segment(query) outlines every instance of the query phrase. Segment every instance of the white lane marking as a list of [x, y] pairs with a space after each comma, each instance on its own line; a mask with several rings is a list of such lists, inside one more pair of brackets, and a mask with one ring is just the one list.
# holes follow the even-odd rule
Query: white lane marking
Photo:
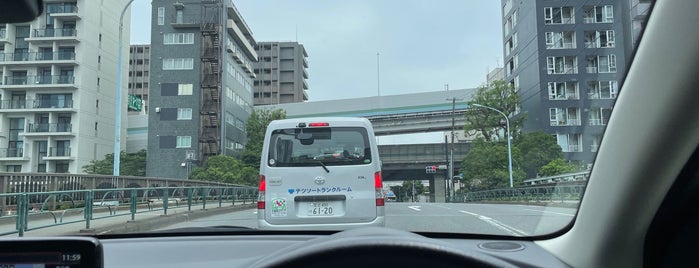
[[407, 207], [416, 211], [421, 211], [420, 207], [422, 206], [409, 206]]
[[526, 232], [505, 224], [492, 218], [474, 213], [462, 210], [458, 210], [460, 212], [474, 216], [483, 221], [493, 226], [510, 234], [514, 236], [526, 236], [530, 235]]
[[477, 214], [461, 210], [458, 211], [460, 212], [474, 216], [480, 216]]
[[571, 216], [571, 217], [575, 216], [574, 214], [564, 213], [554, 212], [541, 210], [527, 209], [522, 209], [525, 210], [539, 212], [555, 214], [567, 216]]

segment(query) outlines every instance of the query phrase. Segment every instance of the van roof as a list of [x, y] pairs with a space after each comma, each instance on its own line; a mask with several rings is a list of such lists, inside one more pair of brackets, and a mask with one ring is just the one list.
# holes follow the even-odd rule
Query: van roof
[[371, 123], [368, 119], [360, 117], [310, 117], [306, 118], [296, 118], [277, 120], [272, 121], [269, 125], [269, 127], [276, 128], [293, 128], [298, 126], [298, 123], [305, 123], [307, 124], [317, 122], [325, 122], [329, 123], [331, 127], [334, 126], [360, 126], [371, 127]]

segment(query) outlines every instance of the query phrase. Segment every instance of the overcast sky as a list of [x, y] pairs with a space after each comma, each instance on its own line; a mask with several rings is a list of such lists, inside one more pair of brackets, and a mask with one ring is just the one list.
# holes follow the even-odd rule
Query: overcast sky
[[[379, 94], [377, 86], [377, 51], [379, 55], [379, 65], [380, 95], [386, 95], [443, 90], [447, 83], [451, 89], [473, 88], [485, 82], [487, 71], [502, 64], [502, 37], [500, 1], [481, 1], [447, 0], [431, 1], [399, 0], [355, 0], [351, 1], [329, 0], [233, 0], [257, 41], [297, 41], [304, 45], [308, 53], [309, 97], [310, 101], [372, 96]], [[131, 44], [150, 44], [150, 0], [136, 0], [132, 5]]]

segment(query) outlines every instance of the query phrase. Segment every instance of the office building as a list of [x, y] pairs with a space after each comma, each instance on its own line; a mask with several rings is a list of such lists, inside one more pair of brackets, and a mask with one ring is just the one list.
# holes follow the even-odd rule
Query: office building
[[[618, 92], [619, 81], [627, 68], [626, 64], [633, 42], [632, 25], [640, 25], [631, 21], [629, 4], [638, 0], [619, 1], [607, 0], [585, 1], [550, 1], [544, 0], [526, 1], [502, 0], [504, 54], [505, 64], [505, 80], [513, 85], [520, 97], [521, 111], [526, 113], [524, 131], [542, 130], [555, 136], [564, 153], [566, 159], [588, 164], [592, 162], [599, 145], [602, 134]], [[635, 20], [641, 17], [633, 16]]]
[[203, 164], [208, 157], [224, 154], [235, 156], [243, 151], [246, 140], [245, 124], [253, 107], [253, 62], [258, 59], [254, 48], [256, 44], [251, 31], [232, 2], [223, 0], [197, 1], [153, 0], [152, 5], [150, 64], [148, 139], [147, 176], [185, 179], [194, 166]]
[[254, 71], [256, 75], [254, 82], [254, 105], [266, 105], [299, 102], [303, 102], [308, 100], [308, 84], [306, 80], [308, 79], [308, 63], [307, 59], [308, 55], [303, 45], [296, 42], [259, 42], [255, 48], [259, 57], [259, 61], [254, 64]]
[[[130, 29], [130, 11], [125, 14], [123, 43], [118, 44], [119, 11], [127, 4], [126, 0], [111, 1], [71, 0], [59, 1], [45, 1], [44, 13], [35, 20], [27, 23], [0, 24], [0, 134], [0, 170], [7, 172], [83, 173], [81, 167], [96, 159], [103, 159], [105, 155], [113, 152], [116, 112], [120, 112], [123, 126], [126, 118], [126, 109], [117, 111], [115, 101], [118, 46], [127, 51]], [[122, 72], [128, 72], [128, 65], [122, 65]], [[126, 99], [127, 93], [124, 89], [122, 99]], [[126, 75], [121, 82], [126, 83]]]

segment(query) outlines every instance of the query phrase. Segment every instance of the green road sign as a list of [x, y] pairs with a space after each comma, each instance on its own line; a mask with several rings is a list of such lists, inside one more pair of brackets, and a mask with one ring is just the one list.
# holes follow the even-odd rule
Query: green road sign
[[137, 111], [141, 111], [142, 109], [142, 99], [134, 95], [129, 94], [128, 97], [128, 107], [130, 110]]

